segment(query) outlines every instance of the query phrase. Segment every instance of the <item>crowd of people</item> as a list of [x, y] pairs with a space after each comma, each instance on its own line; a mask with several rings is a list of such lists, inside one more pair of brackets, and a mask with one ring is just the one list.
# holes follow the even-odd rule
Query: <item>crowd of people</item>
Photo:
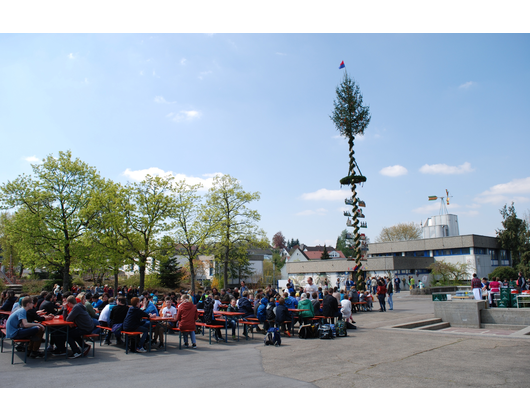
[[[117, 345], [123, 345], [122, 332], [142, 332], [131, 351], [145, 352], [147, 340], [151, 340], [151, 346], [164, 347], [164, 329], [178, 326], [184, 334], [184, 344], [187, 348], [191, 339], [192, 348], [196, 348], [196, 322], [200, 321], [208, 325], [225, 325], [225, 320], [217, 319], [215, 315], [218, 311], [236, 312], [240, 315], [227, 318], [227, 323], [235, 340], [238, 320], [257, 320], [257, 325], [243, 325], [243, 335], [248, 337], [251, 327], [261, 332], [273, 327], [279, 328], [284, 334], [292, 336], [296, 321], [301, 326], [315, 322], [316, 317], [343, 319], [354, 324], [353, 314], [357, 312], [357, 303], [362, 302], [371, 310], [374, 294], [379, 299], [380, 311], [386, 311], [386, 297], [388, 296], [389, 311], [393, 309], [392, 298], [394, 286], [391, 280], [373, 277], [369, 285], [378, 284], [372, 294], [370, 287], [357, 291], [353, 281], [347, 281], [344, 288], [316, 285], [310, 277], [306, 285], [297, 287], [290, 280], [283, 291], [277, 291], [272, 285], [251, 292], [243, 280], [240, 287], [223, 289], [211, 288], [195, 293], [186, 290], [159, 295], [157, 291], [140, 293], [137, 287], [125, 287], [118, 289], [117, 297], [113, 295], [113, 289], [107, 286], [82, 289], [74, 285], [71, 290], [63, 294], [62, 288], [56, 285], [51, 292], [43, 292], [37, 296], [21, 295], [18, 299], [11, 290], [2, 295], [1, 310], [11, 311], [9, 318], [4, 318], [8, 338], [22, 338], [31, 337], [30, 357], [43, 357], [40, 347], [44, 329], [41, 323], [56, 316], [74, 324], [68, 335], [68, 341], [64, 332], [52, 331], [48, 350], [52, 355], [63, 356], [67, 354], [67, 345], [71, 348], [70, 358], [78, 358], [90, 352], [90, 344], [83, 341], [83, 335], [100, 333], [100, 327], [110, 328], [115, 336]], [[215, 328], [215, 340], [223, 340], [222, 328]], [[150, 317], [163, 316], [165, 321], [151, 324]], [[110, 345], [111, 334], [106, 334], [105, 343]], [[298, 309], [296, 313], [288, 309]]]

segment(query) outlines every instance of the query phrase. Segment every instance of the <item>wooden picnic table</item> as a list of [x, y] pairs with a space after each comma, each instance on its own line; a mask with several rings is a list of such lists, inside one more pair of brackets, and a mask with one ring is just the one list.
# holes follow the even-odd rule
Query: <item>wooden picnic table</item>
[[66, 333], [66, 348], [68, 354], [68, 341], [69, 331], [70, 327], [76, 326], [74, 322], [69, 322], [63, 319], [62, 315], [56, 315], [53, 320], [46, 320], [41, 323], [45, 328], [45, 355], [44, 359], [46, 362], [48, 354], [48, 350], [49, 336], [52, 330], [58, 330], [56, 331], [64, 330]]

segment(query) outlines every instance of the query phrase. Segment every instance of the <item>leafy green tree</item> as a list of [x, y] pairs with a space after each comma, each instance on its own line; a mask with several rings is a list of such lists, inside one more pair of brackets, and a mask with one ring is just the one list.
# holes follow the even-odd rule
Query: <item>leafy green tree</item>
[[24, 257], [31, 260], [33, 264], [63, 270], [63, 289], [68, 289], [70, 278], [70, 267], [81, 257], [78, 243], [99, 211], [95, 205], [96, 195], [102, 180], [95, 169], [78, 159], [73, 160], [71, 152], [59, 152], [58, 159], [50, 155], [40, 164], [32, 165], [33, 176], [22, 175], [13, 181], [7, 182], [0, 187], [0, 203], [3, 209], [17, 208], [17, 216], [12, 226], [12, 233], [16, 234]]
[[504, 266], [502, 267], [496, 267], [488, 276], [491, 281], [493, 277], [497, 277], [499, 278], [501, 282], [505, 279], [510, 280], [516, 280], [518, 277], [518, 272], [515, 268], [511, 267]]
[[322, 260], [326, 260], [331, 259], [331, 258], [327, 250], [327, 248], [325, 244], [323, 250], [321, 257]]
[[353, 251], [352, 247], [353, 245], [353, 241], [354, 240], [346, 238], [348, 233], [347, 229], [344, 229], [341, 233], [339, 237], [337, 238], [336, 247], [337, 251], [341, 251], [344, 255], [347, 258], [351, 258], [353, 255]]
[[175, 238], [176, 246], [175, 244], [176, 252], [187, 257], [192, 291], [195, 292], [196, 269], [195, 263], [200, 252], [205, 252], [209, 247], [208, 242], [218, 227], [220, 214], [201, 201], [204, 200], [198, 191], [202, 186], [201, 184], [189, 185], [184, 181], [180, 181], [175, 185], [177, 205], [175, 216], [176, 225]]
[[437, 284], [442, 285], [457, 285], [462, 283], [462, 282], [471, 278], [471, 274], [469, 273], [470, 265], [466, 263], [460, 263], [458, 262], [454, 264], [441, 260], [442, 261], [437, 261], [430, 265], [429, 268]]
[[412, 222], [409, 223], [399, 223], [396, 225], [389, 227], [383, 227], [379, 236], [374, 240], [377, 242], [383, 242], [404, 241], [422, 239], [422, 232], [421, 228]]
[[513, 267], [517, 268], [521, 262], [523, 254], [530, 251], [529, 227], [527, 221], [517, 217], [517, 216], [513, 201], [511, 206], [504, 205], [500, 212], [503, 218], [502, 224], [503, 229], [496, 230], [497, 237], [500, 247], [509, 251], [510, 253]]
[[227, 285], [228, 279], [230, 259], [233, 249], [242, 243], [258, 236], [259, 230], [256, 224], [260, 219], [259, 213], [255, 210], [248, 209], [247, 205], [260, 198], [259, 192], [251, 193], [245, 192], [237, 179], [227, 174], [222, 176], [216, 175], [213, 180], [213, 185], [210, 189], [207, 196], [207, 206], [213, 210], [215, 219], [219, 220], [215, 234], [219, 248], [220, 247], [222, 255], [224, 288]]
[[180, 284], [184, 275], [182, 269], [179, 265], [177, 259], [173, 256], [164, 261], [160, 263], [159, 274], [159, 279], [162, 286], [172, 289], [176, 289], [180, 287]]
[[162, 237], [170, 232], [176, 226], [175, 218], [177, 210], [176, 190], [173, 183], [173, 176], [160, 177], [147, 175], [143, 181], [130, 184], [124, 187], [116, 185], [114, 191], [113, 206], [116, 210], [114, 217], [111, 213], [106, 221], [123, 241], [123, 246], [139, 268], [139, 287], [142, 292], [144, 288], [146, 269], [150, 261], [168, 251], [167, 242], [163, 241]]
[[[2, 212], [0, 215], [0, 251], [1, 261], [7, 272], [13, 267], [13, 275], [17, 275], [20, 279], [24, 268], [23, 262], [18, 251], [18, 242], [16, 236], [10, 231], [9, 226], [14, 220], [17, 214], [11, 214], [7, 212]], [[14, 271], [18, 271], [18, 274]]]
[[336, 88], [336, 100], [334, 100], [334, 110], [330, 117], [339, 133], [348, 140], [349, 150], [349, 165], [348, 176], [339, 181], [344, 185], [351, 185], [353, 208], [352, 214], [354, 234], [354, 253], [356, 264], [360, 266], [362, 254], [359, 229], [358, 206], [358, 201], [356, 189], [357, 184], [366, 181], [366, 177], [363, 176], [357, 163], [354, 157], [354, 140], [356, 135], [363, 134], [369, 123], [371, 118], [368, 106], [363, 106], [363, 97], [357, 84], [349, 76], [346, 71], [343, 80], [340, 85]]

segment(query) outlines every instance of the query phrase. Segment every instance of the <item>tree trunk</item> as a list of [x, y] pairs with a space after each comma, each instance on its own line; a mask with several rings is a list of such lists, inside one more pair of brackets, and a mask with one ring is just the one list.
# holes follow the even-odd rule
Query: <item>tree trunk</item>
[[193, 294], [195, 294], [195, 271], [193, 261], [193, 259], [190, 259], [189, 262], [190, 269], [191, 283], [191, 289]]
[[225, 290], [228, 286], [228, 273], [229, 255], [229, 248], [227, 245], [226, 249], [224, 261], [224, 284], [223, 288], [225, 288]]
[[118, 292], [118, 286], [119, 288], [118, 281], [118, 276], [119, 272], [117, 268], [114, 268], [114, 296], [117, 300]]
[[63, 293], [70, 290], [69, 289], [69, 283], [70, 281], [69, 276], [69, 272], [71, 259], [69, 249], [69, 244], [67, 243], [64, 248], [65, 255], [64, 259], [63, 276]]
[[146, 262], [144, 258], [141, 258], [139, 261], [139, 272], [140, 276], [139, 285], [139, 293], [142, 293], [144, 289], [145, 282], [145, 278]]

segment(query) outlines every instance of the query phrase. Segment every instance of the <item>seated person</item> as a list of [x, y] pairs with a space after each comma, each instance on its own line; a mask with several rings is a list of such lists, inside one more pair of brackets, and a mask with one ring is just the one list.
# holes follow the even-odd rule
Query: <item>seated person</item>
[[94, 293], [96, 294], [92, 295], [91, 304], [95, 311], [100, 312], [102, 308], [103, 302], [99, 297], [100, 296], [98, 293]]
[[[70, 310], [70, 312], [63, 310], [63, 317], [66, 321], [75, 323], [75, 327], [70, 327], [68, 335], [68, 343], [73, 353], [68, 358], [76, 358], [87, 355], [89, 353], [91, 346], [87, 344], [83, 353], [82, 353], [80, 348], [83, 344], [83, 335], [91, 334], [94, 328], [94, 324], [92, 319], [88, 313], [85, 305], [86, 301], [84, 294], [78, 303], [75, 296], [69, 295], [66, 301], [66, 305]], [[55, 354], [65, 354], [65, 348], [64, 343], [66, 339], [66, 335], [63, 333], [54, 333], [57, 350]]]
[[268, 299], [265, 297], [263, 297], [260, 302], [257, 309], [256, 316], [258, 320], [259, 321], [265, 323], [266, 319], [266, 310], [268, 302]]
[[352, 286], [349, 292], [349, 297], [350, 301], [352, 304], [352, 312], [355, 313], [357, 312], [357, 309], [355, 304], [359, 302], [359, 296], [356, 290], [356, 286]]
[[54, 315], [54, 316], [58, 314], [58, 310], [56, 302], [57, 300], [57, 296], [50, 292], [46, 295], [39, 308], [39, 310], [43, 310], [46, 314], [50, 315]]
[[287, 321], [292, 324], [291, 316], [285, 304], [285, 300], [282, 296], [278, 301], [278, 305], [276, 307], [276, 326], [282, 329], [286, 335], [291, 336], [290, 332], [287, 329], [287, 324], [284, 322]]
[[[236, 337], [236, 333], [235, 331], [237, 324], [237, 317], [227, 317], [227, 323], [232, 329], [232, 337], [235, 341]], [[236, 303], [236, 299], [235, 298], [231, 300], [229, 305], [227, 309], [227, 312], [238, 312], [238, 307]]]
[[220, 297], [219, 295], [215, 295], [214, 298], [214, 312], [216, 312], [220, 311], [220, 307], [221, 303]]
[[[113, 298], [109, 298], [111, 299], [108, 299], [107, 303], [103, 308], [100, 314], [99, 319], [99, 325], [106, 327], [110, 327], [110, 315], [112, 308], [116, 307], [115, 303], [115, 299]], [[105, 344], [110, 345], [110, 341], [111, 333], [107, 333], [105, 341]]]
[[322, 311], [323, 315], [327, 318], [333, 318], [337, 317], [340, 319], [342, 316], [338, 308], [338, 301], [333, 295], [329, 294], [329, 290], [324, 290], [324, 298], [322, 302]]
[[14, 305], [18, 300], [15, 296], [15, 294], [13, 290], [8, 290], [7, 292], [6, 299], [0, 310], [5, 311], [12, 311], [12, 309]]
[[[214, 306], [214, 302], [209, 290], [207, 290], [203, 296], [204, 312], [203, 316], [204, 322], [209, 325], [225, 325], [225, 321], [220, 321], [215, 319], [213, 308]], [[222, 334], [219, 328], [215, 328], [215, 337], [216, 341], [223, 340]], [[178, 319], [178, 312], [177, 317]]]
[[165, 298], [164, 305], [162, 309], [162, 316], [166, 318], [170, 318], [171, 320], [172, 321], [168, 320], [168, 325], [169, 323], [170, 327], [174, 328], [176, 324], [176, 320], [177, 310], [175, 306], [173, 306], [173, 302], [169, 296]]
[[31, 340], [28, 346], [29, 357], [36, 358], [45, 356], [39, 350], [45, 330], [45, 328], [41, 324], [28, 322], [27, 317], [27, 312], [33, 309], [33, 299], [27, 295], [22, 301], [22, 307], [17, 311], [12, 313], [9, 317], [6, 324], [6, 337], [10, 339], [29, 339]]
[[24, 294], [21, 294], [19, 299], [15, 302], [11, 310], [11, 312], [14, 312], [21, 308], [22, 308], [22, 298], [30, 296], [26, 293], [22, 293]]
[[76, 297], [78, 301], [83, 300], [85, 301], [85, 306], [90, 317], [94, 319], [95, 321], [95, 325], [98, 325], [98, 317], [99, 317], [94, 308], [91, 302], [93, 300], [92, 297], [93, 295], [89, 292], [85, 294], [84, 292], [80, 292]]
[[318, 293], [317, 292], [313, 292], [311, 296], [311, 302], [313, 306], [314, 312], [314, 316], [320, 316], [322, 313], [321, 309], [321, 305], [320, 301], [318, 297]]
[[111, 309], [110, 314], [110, 321], [109, 325], [113, 328], [113, 332], [115, 335], [117, 340], [117, 344], [119, 345], [123, 344], [122, 338], [121, 331], [123, 327], [123, 323], [128, 312], [127, 299], [123, 295], [117, 299], [117, 305]]
[[144, 344], [149, 335], [150, 327], [150, 319], [145, 320], [142, 318], [149, 318], [155, 316], [152, 314], [150, 315], [140, 309], [141, 303], [139, 297], [133, 297], [131, 300], [131, 306], [128, 311], [123, 323], [123, 331], [130, 332], [143, 332], [141, 339], [135, 351], [143, 353], [147, 351], [144, 348]]
[[[314, 316], [314, 307], [312, 301], [307, 298], [307, 294], [303, 293], [301, 297], [300, 302], [298, 302], [298, 309], [304, 309], [304, 312], [299, 312], [298, 314], [300, 321], [300, 325], [305, 325], [311, 323]], [[315, 293], [317, 292], [312, 292]]]
[[[151, 296], [145, 291], [144, 294], [140, 297], [141, 305], [140, 309], [149, 315], [154, 317], [158, 316], [158, 311], [153, 301]], [[164, 326], [158, 322], [152, 325], [151, 328], [153, 332], [153, 338], [151, 342], [152, 347], [157, 344], [157, 338], [160, 342], [158, 348], [164, 347], [163, 340], [164, 342]]]
[[[198, 314], [196, 306], [190, 301], [189, 295], [182, 295], [182, 303], [179, 305], [177, 313], [177, 319], [179, 327], [184, 337], [184, 345], [187, 349], [188, 345], [188, 334], [191, 334], [192, 348], [196, 348], [196, 338], [195, 334], [196, 322], [198, 318]], [[182, 332], [184, 331], [190, 331], [188, 332]]]
[[[250, 302], [248, 298], [249, 293], [246, 289], [242, 294], [242, 297], [237, 301], [237, 305], [239, 312], [245, 313], [241, 317], [241, 319], [245, 319], [254, 316], [254, 309], [251, 302]], [[245, 337], [248, 337], [248, 334], [247, 325], [244, 325], [244, 331], [243, 333]]]
[[349, 321], [353, 323], [352, 310], [352, 304], [349, 299], [346, 299], [346, 296], [341, 302], [341, 311], [342, 317], [345, 321]]

